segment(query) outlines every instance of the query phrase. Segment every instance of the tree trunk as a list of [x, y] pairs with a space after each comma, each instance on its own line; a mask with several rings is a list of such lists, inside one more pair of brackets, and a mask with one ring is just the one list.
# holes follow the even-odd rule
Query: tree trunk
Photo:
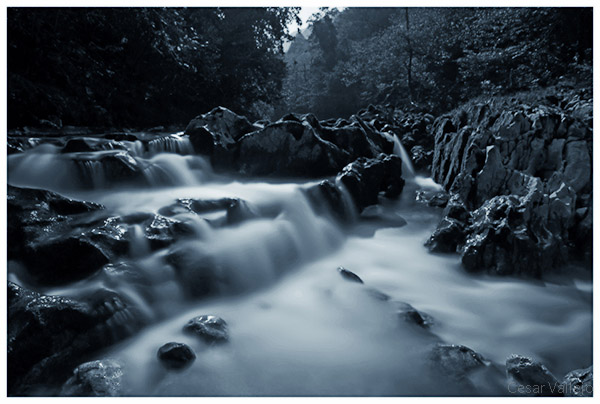
[[413, 51], [411, 43], [410, 34], [409, 16], [408, 7], [406, 7], [405, 10], [406, 32], [407, 48], [408, 52], [407, 73], [407, 83], [409, 94], [409, 99], [412, 103], [413, 96], [412, 98], [412, 65]]

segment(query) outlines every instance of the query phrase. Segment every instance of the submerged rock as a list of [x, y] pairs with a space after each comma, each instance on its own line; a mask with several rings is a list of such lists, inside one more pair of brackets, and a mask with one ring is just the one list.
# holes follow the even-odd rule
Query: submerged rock
[[229, 339], [227, 323], [220, 317], [209, 315], [201, 315], [203, 316], [198, 316], [190, 320], [182, 329], [186, 332], [199, 336], [207, 342], [223, 342]]
[[398, 317], [407, 322], [415, 324], [423, 328], [429, 328], [434, 324], [433, 318], [429, 315], [423, 312], [418, 311], [411, 305], [407, 303], [403, 302], [396, 302], [396, 305]]
[[338, 271], [343, 278], [349, 281], [363, 284], [364, 283], [362, 279], [359, 276], [352, 272], [342, 267], [338, 267]]
[[448, 377], [459, 379], [466, 377], [471, 372], [478, 369], [484, 368], [490, 364], [484, 357], [466, 346], [460, 345], [453, 345], [437, 344], [431, 351], [429, 355], [430, 364], [435, 370]]
[[61, 396], [113, 397], [122, 395], [122, 383], [123, 371], [119, 363], [110, 359], [106, 359], [85, 363], [80, 365], [74, 370], [72, 375], [63, 386], [60, 393]]
[[186, 344], [174, 342], [170, 342], [158, 348], [157, 357], [165, 367], [169, 369], [182, 369], [191, 365], [191, 364], [196, 358], [194, 351]]
[[568, 373], [563, 379], [561, 384], [565, 396], [574, 397], [589, 397], [593, 396], [593, 367], [591, 366], [587, 368], [574, 370]]
[[509, 382], [509, 391], [514, 394], [533, 396], [562, 396], [563, 392], [559, 387], [559, 382], [545, 366], [538, 362], [534, 361], [530, 358], [518, 355], [513, 355], [506, 360], [506, 371]]
[[47, 296], [27, 290], [9, 281], [8, 286], [8, 391], [10, 395], [26, 395], [28, 391], [35, 390], [38, 385], [53, 386], [64, 382], [83, 355], [87, 355], [129, 336], [142, 327], [148, 321], [138, 309], [123, 297], [114, 292], [102, 288], [91, 294], [87, 293], [85, 298], [69, 298], [58, 296]]

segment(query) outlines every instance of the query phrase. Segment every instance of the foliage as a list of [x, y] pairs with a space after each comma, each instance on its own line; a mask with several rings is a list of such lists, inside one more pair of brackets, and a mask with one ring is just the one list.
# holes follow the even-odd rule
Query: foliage
[[105, 126], [112, 125], [146, 126], [186, 122], [194, 116], [219, 104], [246, 114], [256, 102], [272, 103], [279, 94], [286, 67], [282, 59], [284, 40], [289, 38], [286, 27], [297, 16], [298, 8], [10, 8], [8, 14], [9, 127], [36, 124], [42, 119], [64, 124]]
[[[285, 108], [301, 112], [313, 111], [321, 118], [348, 115], [371, 103], [389, 103], [404, 109], [419, 109], [435, 113], [447, 111], [464, 101], [481, 94], [504, 94], [551, 85], [567, 76], [588, 82], [591, 77], [592, 13], [590, 8], [347, 8], [342, 11], [328, 10], [312, 24], [317, 28], [308, 39], [309, 46], [305, 45], [302, 60], [293, 55], [287, 55], [288, 73], [284, 85]], [[296, 74], [302, 69], [303, 75]]]

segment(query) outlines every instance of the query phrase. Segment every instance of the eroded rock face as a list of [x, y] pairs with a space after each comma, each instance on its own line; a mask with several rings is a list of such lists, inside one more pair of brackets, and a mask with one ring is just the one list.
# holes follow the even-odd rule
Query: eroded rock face
[[8, 286], [8, 349], [7, 353], [8, 367], [8, 391], [10, 395], [26, 395], [41, 386], [50, 387], [64, 382], [83, 355], [89, 354], [129, 336], [141, 328], [148, 320], [128, 301], [114, 292], [104, 289], [100, 289], [82, 299], [77, 299], [58, 296], [48, 296], [27, 290], [9, 281]]
[[460, 379], [465, 377], [470, 373], [478, 369], [486, 367], [490, 364], [482, 355], [463, 345], [455, 345], [437, 344], [431, 351], [429, 357], [431, 366], [437, 371], [447, 377], [455, 379]]
[[521, 274], [538, 277], [563, 265], [571, 255], [589, 261], [591, 257], [591, 237], [589, 231], [591, 204], [591, 149], [592, 133], [585, 120], [573, 117], [567, 110], [546, 106], [510, 105], [501, 103], [469, 105], [449, 115], [438, 118], [434, 124], [435, 146], [432, 168], [433, 178], [451, 194], [449, 205], [462, 207], [460, 217], [448, 211], [428, 242], [429, 247], [434, 251], [460, 251], [463, 264], [470, 271], [486, 271], [498, 274]]

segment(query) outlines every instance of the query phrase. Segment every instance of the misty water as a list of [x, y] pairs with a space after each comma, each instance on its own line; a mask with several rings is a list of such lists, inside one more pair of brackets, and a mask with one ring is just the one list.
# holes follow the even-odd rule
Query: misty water
[[[172, 217], [193, 227], [195, 234], [159, 251], [151, 251], [140, 227], [130, 229], [130, 254], [118, 265], [110, 265], [99, 274], [67, 286], [39, 289], [40, 293], [78, 296], [102, 286], [130, 297], [150, 319], [150, 325], [129, 338], [85, 360], [114, 358], [123, 364], [126, 395], [390, 395], [506, 394], [506, 380], [501, 366], [510, 354], [523, 354], [541, 361], [559, 378], [572, 369], [588, 367], [592, 349], [592, 284], [589, 274], [564, 279], [559, 276], [543, 281], [465, 273], [457, 254], [430, 254], [424, 244], [441, 217], [441, 210], [415, 202], [415, 191], [439, 187], [429, 178], [410, 176], [398, 201], [382, 200], [369, 219], [357, 216], [351, 225], [341, 225], [326, 212], [317, 212], [302, 190], [319, 181], [243, 179], [213, 172], [208, 161], [192, 154], [187, 140], [175, 134], [144, 149], [139, 142], [125, 142], [130, 156], [144, 165], [147, 185], [112, 186], [99, 158], [116, 150], [60, 155], [58, 147], [47, 143], [8, 157], [9, 184], [53, 190], [72, 198], [100, 203], [115, 217], [142, 212], [157, 213], [180, 198], [208, 200], [240, 197], [260, 212], [258, 217], [227, 226], [214, 227], [208, 223], [223, 220], [222, 210], [206, 214], [180, 213]], [[466, 345], [501, 367], [480, 377], [477, 391], [441, 379], [430, 366], [426, 355], [437, 342]], [[169, 251], [185, 251], [188, 267], [201, 266], [210, 259], [213, 275], [219, 279], [218, 294], [206, 299], [186, 299], [184, 288], [166, 259]], [[181, 331], [187, 320], [202, 314], [218, 315], [227, 321], [231, 338], [227, 344], [209, 345]], [[197, 353], [196, 361], [183, 371], [169, 371], [162, 367], [156, 355], [158, 348], [169, 341], [185, 342]], [[434, 318], [429, 332], [398, 317], [397, 302], [406, 302]], [[348, 282], [336, 271], [341, 265], [360, 276], [365, 284]], [[74, 185], [78, 170], [85, 170], [92, 189], [81, 189]], [[19, 268], [9, 265], [9, 279], [21, 283]], [[388, 302], [377, 298], [377, 291], [390, 296]]]

